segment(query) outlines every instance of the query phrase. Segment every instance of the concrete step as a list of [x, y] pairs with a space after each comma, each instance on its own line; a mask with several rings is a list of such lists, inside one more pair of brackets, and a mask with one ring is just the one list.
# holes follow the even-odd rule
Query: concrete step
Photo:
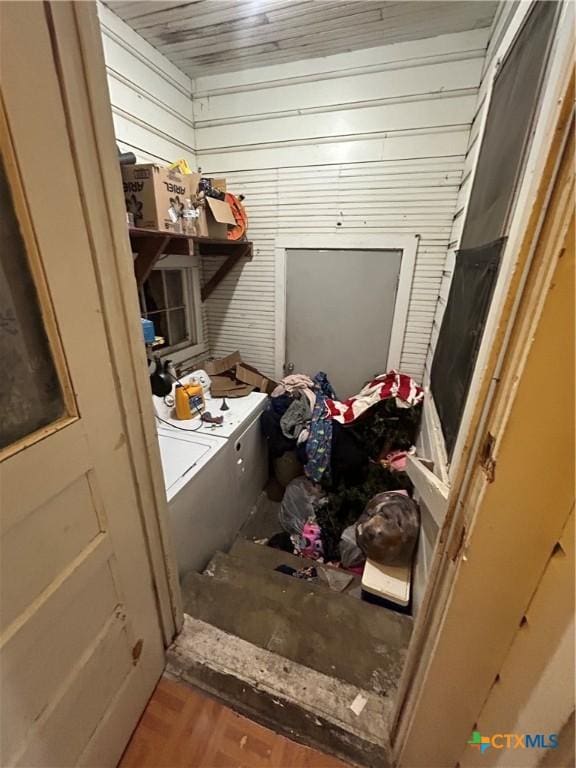
[[313, 670], [224, 632], [216, 627], [185, 615], [182, 631], [167, 653], [167, 672], [178, 680], [201, 689], [218, 698], [235, 710], [290, 738], [336, 756], [347, 762], [371, 768], [390, 768], [389, 735], [393, 711], [393, 699], [389, 696], [380, 696]]
[[329, 676], [379, 694], [393, 695], [400, 676], [413, 623], [410, 618], [329, 590], [270, 570], [263, 576], [262, 572], [252, 570], [235, 556], [217, 553], [203, 575], [195, 572], [188, 574], [183, 583], [184, 610], [188, 615], [213, 625], [248, 642]]
[[[331, 570], [341, 574], [346, 573], [340, 569], [318, 564], [316, 561], [256, 543], [242, 537], [238, 537], [230, 549], [229, 554], [243, 561], [248, 569], [261, 572], [265, 574], [270, 571], [274, 571], [277, 566], [284, 564], [297, 569], [314, 566], [319, 570]], [[349, 592], [361, 585], [360, 577], [350, 574], [352, 580], [344, 592]], [[319, 579], [313, 583], [326, 588], [331, 588], [323, 581]]]
[[312, 563], [308, 558], [304, 558], [288, 552], [264, 545], [255, 543], [247, 538], [238, 536], [234, 542], [229, 552], [230, 554], [242, 559], [257, 561], [266, 570], [273, 569], [278, 565], [284, 563], [296, 568], [305, 567]]

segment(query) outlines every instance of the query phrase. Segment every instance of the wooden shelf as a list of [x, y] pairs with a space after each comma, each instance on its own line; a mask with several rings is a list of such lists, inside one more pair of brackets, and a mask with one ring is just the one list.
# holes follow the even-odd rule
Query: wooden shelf
[[129, 233], [132, 251], [138, 255], [134, 262], [134, 270], [138, 286], [141, 287], [149, 275], [158, 259], [164, 254], [185, 255], [193, 255], [204, 258], [214, 256], [226, 256], [226, 259], [202, 289], [201, 294], [202, 301], [206, 300], [221, 281], [241, 258], [252, 259], [253, 253], [253, 245], [251, 241], [237, 241], [199, 237], [192, 237], [188, 235], [163, 231], [139, 228], [129, 228]]

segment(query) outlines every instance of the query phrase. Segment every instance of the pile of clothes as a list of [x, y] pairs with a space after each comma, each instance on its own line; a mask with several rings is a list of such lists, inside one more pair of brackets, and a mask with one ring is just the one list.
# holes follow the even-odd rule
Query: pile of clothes
[[270, 443], [270, 449], [272, 457], [278, 457], [288, 450], [296, 449], [298, 456], [305, 468], [306, 475], [316, 482], [320, 482], [330, 466], [330, 455], [332, 432], [332, 424], [327, 405], [329, 398], [335, 398], [335, 394], [324, 372], [318, 372], [313, 380], [303, 374], [296, 374], [285, 377], [282, 381], [271, 393], [271, 407], [263, 414], [262, 421], [263, 430]]
[[280, 519], [283, 528], [290, 536], [294, 552], [329, 562], [341, 561], [341, 540], [345, 529], [356, 523], [373, 497], [385, 491], [402, 491], [411, 496], [412, 485], [405, 472], [407, 452], [413, 449], [420, 420], [424, 391], [410, 377], [395, 370], [375, 377], [356, 395], [343, 401], [338, 401], [325, 373], [320, 372], [313, 379], [303, 374], [288, 375], [272, 392], [269, 407], [262, 417], [262, 428], [268, 440], [272, 457], [280, 457], [287, 451], [295, 451], [302, 465], [304, 476], [293, 480], [286, 489]]

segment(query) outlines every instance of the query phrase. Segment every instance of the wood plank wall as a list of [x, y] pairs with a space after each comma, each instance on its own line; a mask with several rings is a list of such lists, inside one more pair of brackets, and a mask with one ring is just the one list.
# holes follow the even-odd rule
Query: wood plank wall
[[[433, 332], [441, 318], [441, 298], [449, 285], [451, 252], [455, 238], [454, 230], [465, 198], [475, 136], [469, 126], [479, 124], [478, 94], [489, 30], [481, 29], [310, 60], [191, 80], [101, 3], [98, 4], [116, 134], [121, 149], [134, 151], [139, 162], [169, 162], [182, 156], [208, 173], [226, 175], [233, 191], [246, 193], [250, 219], [250, 237], [256, 242], [254, 261], [238, 265], [207, 302], [205, 314], [210, 351], [218, 356], [240, 348], [245, 358], [268, 373], [274, 373], [275, 298], [274, 239], [297, 229], [300, 233], [415, 232], [422, 234], [401, 361], [402, 369], [422, 380]], [[216, 258], [205, 265], [204, 277], [207, 281], [220, 264]]]
[[275, 305], [274, 241], [277, 236], [289, 234], [419, 233], [421, 237], [401, 361], [402, 370], [422, 379], [458, 199], [490, 30], [482, 29], [310, 60], [201, 78], [194, 81], [194, 114], [198, 163], [208, 175], [226, 175], [231, 191], [245, 194], [250, 220], [249, 234], [255, 243], [255, 258], [250, 264], [238, 265], [208, 300], [208, 318], [211, 349], [218, 356], [240, 348], [246, 359], [269, 374], [274, 371]]
[[186, 158], [192, 168], [196, 164], [192, 101], [192, 84], [191, 80], [117, 16], [98, 1], [98, 12], [101, 28], [112, 109], [117, 142], [124, 151], [134, 151], [139, 162], [158, 162], [166, 164], [180, 158]]
[[[192, 80], [99, 1], [98, 9], [116, 139], [122, 151], [134, 151], [138, 162], [165, 165], [183, 157], [192, 169], [197, 165], [193, 119]], [[178, 366], [183, 370], [193, 369], [207, 356], [203, 354], [181, 362]], [[203, 337], [207, 341], [208, 325], [205, 305], [202, 305]]]

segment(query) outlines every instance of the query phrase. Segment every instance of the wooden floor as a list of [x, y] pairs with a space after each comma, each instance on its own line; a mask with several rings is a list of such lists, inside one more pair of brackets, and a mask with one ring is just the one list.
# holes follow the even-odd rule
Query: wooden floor
[[136, 729], [120, 763], [120, 768], [259, 768], [347, 768], [345, 764], [334, 758], [295, 743], [241, 716], [214, 700], [182, 684], [163, 678], [158, 685]]

